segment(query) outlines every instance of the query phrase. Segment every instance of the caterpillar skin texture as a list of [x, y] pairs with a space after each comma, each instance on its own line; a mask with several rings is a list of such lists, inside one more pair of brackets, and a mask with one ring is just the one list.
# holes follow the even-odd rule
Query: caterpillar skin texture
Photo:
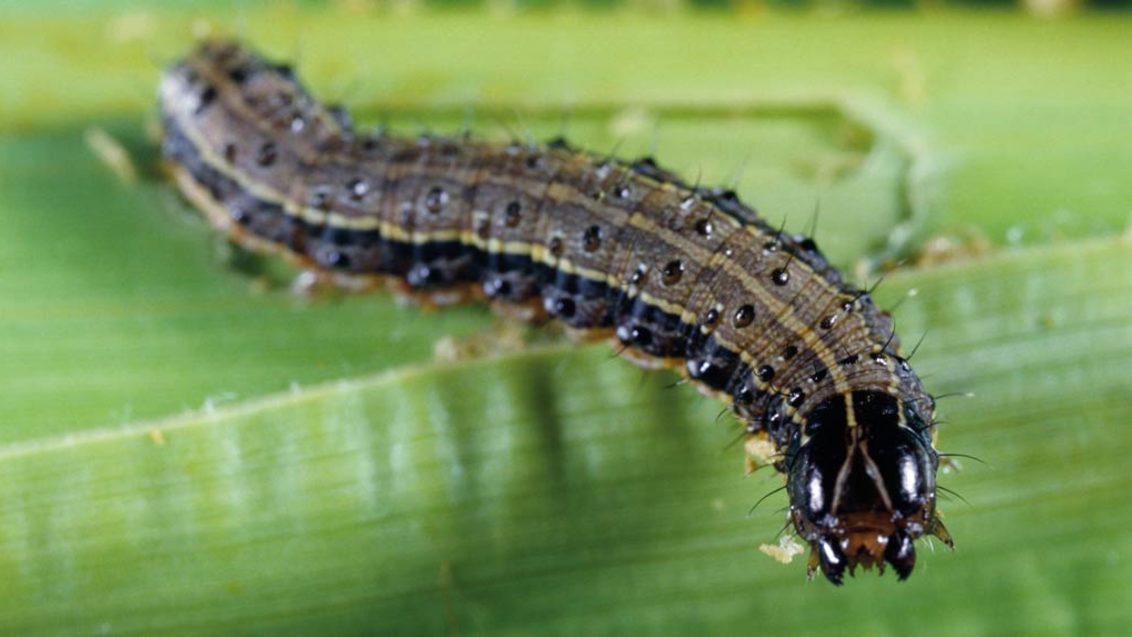
[[774, 466], [786, 476], [791, 522], [810, 547], [809, 574], [819, 569], [836, 585], [857, 567], [891, 566], [902, 580], [914, 570], [916, 538], [930, 534], [951, 542], [936, 513], [937, 453], [933, 447], [934, 401], [899, 352], [891, 321], [865, 293], [846, 283], [809, 238], [777, 232], [727, 190], [691, 186], [646, 158], [630, 164], [577, 151], [561, 140], [542, 146], [492, 143], [428, 136], [413, 139], [355, 133], [343, 112], [319, 105], [306, 93], [287, 66], [270, 63], [237, 43], [211, 40], [166, 70], [158, 90], [165, 133], [163, 152], [180, 189], [219, 228], [246, 247], [281, 254], [315, 271], [357, 283], [392, 282], [401, 290], [440, 305], [478, 297], [511, 314], [554, 318], [586, 336], [611, 336], [631, 359], [648, 367], [676, 367], [704, 391], [729, 403], [752, 437], [770, 440], [778, 451]]

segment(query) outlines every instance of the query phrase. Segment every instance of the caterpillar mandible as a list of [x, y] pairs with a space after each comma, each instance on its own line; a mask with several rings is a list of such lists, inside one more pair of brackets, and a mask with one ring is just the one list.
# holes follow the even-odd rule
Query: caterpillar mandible
[[752, 439], [769, 440], [777, 451], [774, 467], [785, 475], [793, 528], [810, 545], [809, 574], [819, 569], [832, 583], [841, 584], [846, 571], [890, 565], [902, 580], [914, 570], [916, 539], [931, 534], [952, 545], [936, 509], [935, 403], [900, 352], [890, 318], [875, 306], [869, 294], [847, 283], [809, 238], [774, 230], [730, 190], [690, 185], [649, 158], [628, 163], [581, 152], [560, 139], [544, 145], [503, 144], [430, 136], [410, 138], [355, 132], [344, 112], [314, 102], [286, 65], [272, 64], [234, 41], [207, 41], [165, 71], [158, 91], [164, 130], [163, 153], [181, 190], [216, 227], [251, 249], [281, 254], [305, 267], [358, 284], [386, 283], [437, 305], [482, 298], [501, 311], [533, 318], [550, 317], [587, 336], [610, 336], [627, 357], [646, 367], [674, 367], [705, 392], [728, 402]]

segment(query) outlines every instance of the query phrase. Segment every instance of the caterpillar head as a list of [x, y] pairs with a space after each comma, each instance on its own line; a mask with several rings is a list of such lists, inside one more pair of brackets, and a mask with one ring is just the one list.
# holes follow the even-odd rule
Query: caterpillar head
[[931, 444], [928, 421], [897, 397], [878, 391], [856, 391], [829, 397], [807, 414], [805, 424], [792, 440], [786, 456], [787, 488], [790, 498], [790, 517], [798, 534], [810, 544], [810, 574], [819, 569], [833, 584], [841, 584], [846, 570], [853, 574], [857, 566], [882, 570], [888, 563], [902, 581], [910, 575], [916, 560], [914, 541], [924, 535], [935, 535], [950, 547], [952, 543], [935, 510], [938, 457]]

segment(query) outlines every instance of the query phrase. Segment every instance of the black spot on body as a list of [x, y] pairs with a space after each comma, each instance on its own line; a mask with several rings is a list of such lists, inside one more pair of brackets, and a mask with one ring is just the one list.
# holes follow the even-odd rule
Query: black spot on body
[[489, 239], [491, 234], [491, 229], [490, 218], [485, 217], [483, 218], [479, 218], [474, 221], [474, 231], [477, 237], [483, 240]]
[[[747, 383], [745, 383], [739, 387], [734, 396], [734, 400], [739, 403], [745, 405], [749, 405], [754, 402], [757, 395], [757, 392]], [[749, 427], [754, 427], [755, 425], [753, 421], [747, 425]], [[753, 433], [754, 431], [749, 430], [749, 433]]]
[[714, 327], [718, 322], [720, 317], [720, 313], [718, 309], [712, 306], [704, 315], [702, 322], [703, 326]]
[[555, 257], [561, 257], [564, 251], [564, 243], [560, 237], [552, 237], [548, 243], [548, 250], [551, 255]]
[[549, 314], [565, 319], [568, 319], [574, 316], [576, 309], [576, 304], [574, 300], [566, 297], [551, 297], [546, 299], [545, 304], [545, 308]]
[[504, 225], [511, 228], [517, 227], [521, 221], [521, 204], [517, 201], [512, 201], [507, 204], [504, 213]]
[[665, 265], [662, 269], [662, 283], [667, 286], [671, 286], [676, 284], [681, 280], [685, 267], [681, 260], [672, 260]]
[[682, 183], [677, 176], [671, 174], [659, 167], [658, 163], [651, 157], [642, 157], [632, 163], [630, 167], [632, 171], [639, 175], [661, 182], [675, 183], [682, 186]]
[[332, 198], [331, 194], [326, 188], [318, 188], [311, 194], [310, 201], [310, 206], [318, 210], [325, 211], [329, 210]]
[[277, 152], [276, 145], [272, 142], [265, 142], [260, 148], [256, 157], [256, 161], [258, 165], [265, 168], [273, 165], [277, 159]]
[[734, 375], [737, 360], [734, 356], [722, 355], [724, 351], [717, 350], [710, 355], [700, 359], [688, 359], [686, 363], [686, 369], [690, 378], [698, 381], [715, 390], [726, 391], [730, 390], [729, 384]]
[[356, 234], [349, 229], [332, 226], [326, 226], [323, 235], [323, 240], [336, 246], [342, 247], [352, 245], [356, 238]]
[[347, 182], [347, 189], [351, 200], [356, 201], [361, 201], [369, 190], [369, 186], [367, 182], [360, 178], [353, 178]]
[[573, 149], [566, 139], [562, 136], [557, 136], [547, 142], [547, 146], [552, 149], [558, 150], [571, 151]]
[[596, 252], [601, 246], [603, 233], [601, 227], [597, 225], [587, 227], [583, 234], [583, 239], [582, 243], [584, 252]]
[[217, 92], [215, 88], [211, 86], [207, 86], [200, 92], [194, 114], [200, 114], [210, 106], [215, 100], [217, 96]]
[[804, 403], [806, 396], [805, 392], [798, 388], [792, 388], [788, 394], [787, 401], [790, 406], [796, 408], [800, 406]]
[[440, 187], [433, 187], [425, 194], [424, 204], [425, 208], [430, 214], [437, 215], [443, 211], [449, 200], [449, 196], [446, 190]]
[[625, 345], [638, 347], [647, 351], [653, 340], [652, 331], [646, 327], [639, 325], [619, 325], [615, 331], [618, 338]]
[[238, 85], [243, 84], [248, 78], [250, 73], [248, 68], [244, 66], [237, 66], [228, 70], [227, 75], [232, 82]]
[[409, 270], [406, 276], [406, 282], [411, 286], [415, 288], [425, 288], [433, 286], [441, 281], [441, 271], [426, 264], [418, 264]]
[[293, 68], [291, 65], [283, 63], [269, 64], [268, 66], [288, 82], [293, 82], [296, 80]]
[[755, 318], [755, 307], [749, 303], [741, 306], [737, 309], [733, 318], [733, 326], [737, 328], [743, 328], [752, 324]]
[[694, 227], [698, 235], [705, 237], [710, 237], [713, 232], [713, 226], [710, 219], [704, 218], [696, 221]]

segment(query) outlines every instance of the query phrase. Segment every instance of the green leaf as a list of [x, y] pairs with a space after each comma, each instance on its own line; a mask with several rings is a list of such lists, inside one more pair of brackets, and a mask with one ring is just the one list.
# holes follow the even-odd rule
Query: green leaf
[[[979, 456], [941, 479], [966, 499], [943, 502], [957, 550], [924, 550], [909, 582], [860, 575], [841, 589], [805, 581], [803, 560], [781, 566], [758, 551], [783, 525], [781, 493], [747, 510], [782, 481], [769, 468], [744, 478], [735, 422], [668, 373], [642, 373], [600, 344], [573, 348], [551, 334], [522, 350], [452, 363], [432, 356], [438, 341], [486, 339], [504, 329], [479, 306], [422, 314], [381, 295], [302, 299], [286, 289], [291, 272], [276, 262], [235, 257], [159, 177], [154, 143], [145, 135], [160, 60], [184, 53], [196, 16], [121, 2], [122, 9], [42, 15], [11, 7], [0, 9], [0, 223], [0, 627], [4, 634], [603, 633], [649, 632], [876, 633], [1116, 634], [1132, 621], [1125, 589], [1132, 573], [1128, 505], [1132, 359], [1132, 244], [1123, 233], [1132, 196], [1132, 124], [1122, 115], [1129, 91], [1110, 63], [1123, 51], [1127, 18], [1041, 23], [1004, 15], [805, 17], [545, 13], [504, 18], [467, 13], [416, 15], [259, 7], [205, 14], [282, 57], [295, 57], [317, 95], [344, 100], [366, 121], [388, 120], [397, 131], [458, 130], [468, 118], [479, 136], [506, 138], [505, 126], [540, 139], [562, 130], [584, 147], [629, 157], [648, 152], [682, 173], [714, 184], [738, 177], [739, 190], [774, 222], [802, 232], [820, 207], [816, 238], [841, 266], [916, 255], [930, 237], [971, 238], [950, 261], [925, 260], [888, 276], [879, 290], [908, 346], [927, 333], [913, 361], [935, 394], [974, 394], [942, 399], [941, 449]], [[104, 132], [126, 148], [140, 179], [123, 182], [89, 147], [91, 130]]]

